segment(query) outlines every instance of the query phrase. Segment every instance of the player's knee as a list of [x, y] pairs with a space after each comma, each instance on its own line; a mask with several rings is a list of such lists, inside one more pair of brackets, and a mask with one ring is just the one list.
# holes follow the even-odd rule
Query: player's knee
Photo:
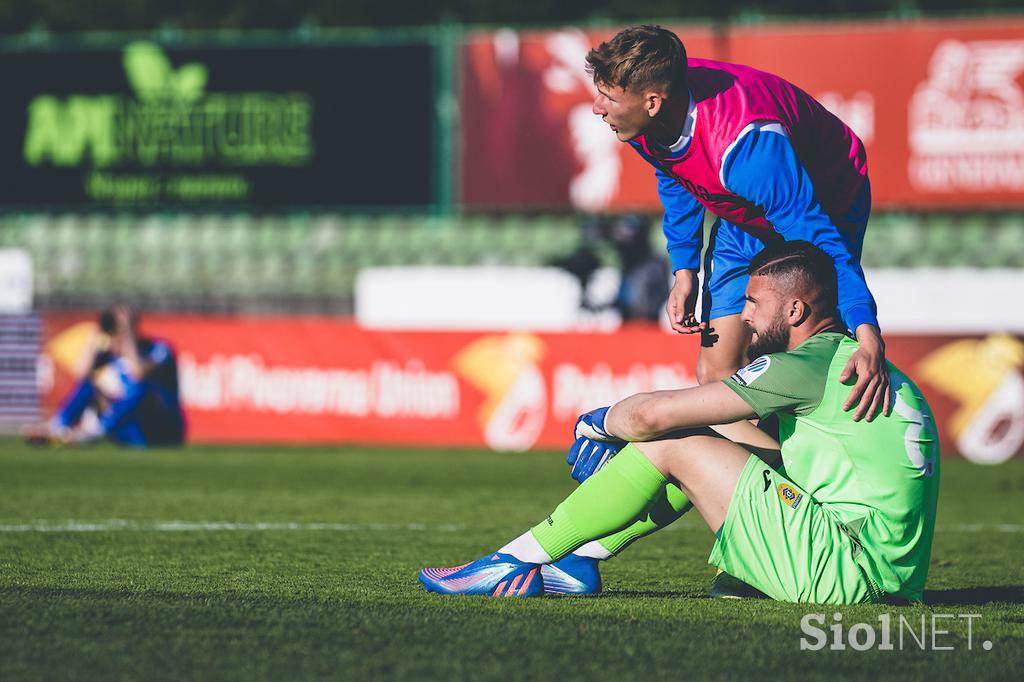
[[724, 363], [715, 361], [703, 354], [698, 359], [696, 367], [696, 377], [699, 385], [704, 385], [719, 381], [729, 377], [740, 368], [732, 362]]
[[659, 441], [649, 441], [632, 443], [646, 459], [647, 458], [656, 469], [664, 475], [669, 475], [671, 467], [673, 453], [670, 444], [675, 441], [664, 440]]

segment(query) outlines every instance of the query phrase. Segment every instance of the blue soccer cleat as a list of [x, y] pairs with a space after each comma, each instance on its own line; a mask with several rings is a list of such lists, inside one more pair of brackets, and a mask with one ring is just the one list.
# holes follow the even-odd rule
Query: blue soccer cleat
[[464, 565], [450, 568], [425, 568], [420, 571], [418, 578], [428, 592], [435, 592], [443, 594], [488, 595], [496, 597], [526, 596], [541, 596], [544, 592], [543, 581], [540, 574], [540, 565], [521, 561], [511, 555], [496, 553]]
[[602, 586], [601, 578], [598, 566], [599, 559], [570, 554], [555, 563], [543, 565], [541, 569], [544, 593], [555, 595], [587, 595], [600, 593]]

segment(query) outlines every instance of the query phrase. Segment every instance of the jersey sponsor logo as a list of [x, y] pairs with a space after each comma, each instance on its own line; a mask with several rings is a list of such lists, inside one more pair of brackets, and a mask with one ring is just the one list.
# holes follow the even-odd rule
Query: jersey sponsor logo
[[778, 493], [781, 500], [788, 506], [793, 509], [797, 509], [801, 502], [804, 495], [788, 484], [783, 483], [778, 485]]
[[745, 367], [736, 372], [731, 378], [737, 383], [744, 386], [748, 386], [755, 380], [766, 372], [770, 365], [771, 361], [769, 356], [761, 356]]
[[714, 197], [708, 189], [689, 180], [679, 175], [674, 171], [672, 162], [664, 162], [660, 162], [661, 168], [688, 191], [696, 197], [706, 202], [711, 201]]

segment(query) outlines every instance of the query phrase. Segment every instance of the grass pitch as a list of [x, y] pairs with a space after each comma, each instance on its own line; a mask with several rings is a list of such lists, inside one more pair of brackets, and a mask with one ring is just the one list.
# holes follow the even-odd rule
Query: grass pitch
[[[503, 600], [427, 595], [415, 579], [420, 566], [461, 564], [499, 546], [548, 513], [574, 486], [559, 453], [504, 455], [486, 453], [335, 449], [198, 448], [140, 453], [111, 449], [31, 451], [12, 441], [0, 441], [0, 679], [271, 680], [318, 678], [424, 680], [581, 680], [887, 677], [950, 679], [1019, 679], [1024, 653], [1024, 460], [989, 469], [946, 459], [927, 607], [816, 607], [760, 601], [711, 600], [704, 597], [714, 571], [706, 563], [713, 536], [694, 512], [603, 566], [607, 592], [596, 598]], [[878, 615], [892, 614], [894, 651], [800, 651], [800, 620], [806, 613], [826, 613], [826, 629], [839, 611], [847, 628], [861, 621], [879, 629]], [[900, 646], [901, 615], [919, 637], [924, 615], [929, 650], [934, 643], [954, 650], [922, 651], [907, 629]], [[973, 624], [969, 650], [966, 623]]]

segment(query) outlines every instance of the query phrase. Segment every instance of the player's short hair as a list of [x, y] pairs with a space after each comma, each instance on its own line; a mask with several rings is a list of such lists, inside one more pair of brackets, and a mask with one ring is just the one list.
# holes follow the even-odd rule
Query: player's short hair
[[837, 277], [833, 259], [821, 249], [807, 241], [799, 240], [786, 241], [780, 240], [768, 245], [751, 259], [748, 270], [749, 276], [766, 276], [783, 283], [785, 290], [799, 292], [810, 297], [812, 306], [821, 308], [822, 314], [833, 314], [838, 304]]
[[687, 56], [683, 43], [675, 33], [656, 25], [641, 25], [624, 29], [609, 40], [590, 50], [586, 57], [586, 69], [596, 84], [622, 88], [642, 89], [653, 86], [667, 86], [670, 92], [679, 92], [686, 86]]

